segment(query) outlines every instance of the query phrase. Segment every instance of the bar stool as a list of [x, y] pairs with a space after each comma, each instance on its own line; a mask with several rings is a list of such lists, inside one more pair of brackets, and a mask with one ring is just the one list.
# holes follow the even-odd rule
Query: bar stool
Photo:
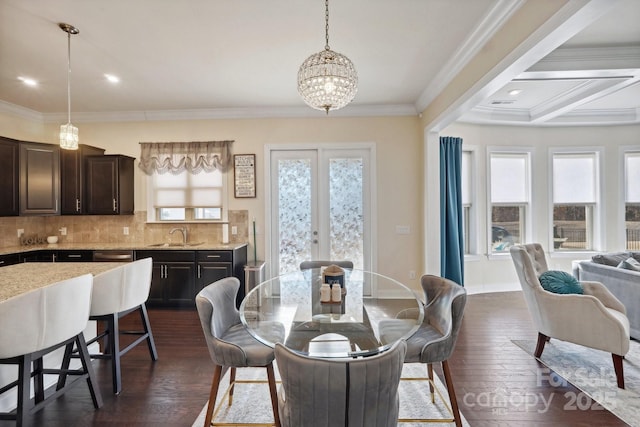
[[[88, 345], [104, 339], [104, 349], [102, 354], [91, 354], [92, 359], [111, 359], [113, 390], [114, 394], [119, 394], [122, 389], [120, 358], [141, 342], [146, 341], [152, 361], [158, 360], [157, 352], [146, 308], [146, 302], [148, 298], [151, 284], [152, 266], [152, 258], [144, 258], [94, 276], [93, 284], [93, 294], [89, 319], [104, 322], [104, 330], [87, 342]], [[131, 331], [119, 330], [119, 319], [133, 312], [138, 312], [140, 316], [143, 330]], [[120, 349], [120, 334], [137, 335], [136, 339], [124, 348]]]
[[[98, 388], [83, 333], [88, 323], [92, 288], [92, 276], [88, 274], [59, 282], [11, 298], [0, 303], [0, 364], [12, 364], [18, 366], [18, 379], [0, 389], [1, 394], [17, 387], [17, 407], [15, 411], [0, 414], [1, 420], [15, 420], [18, 426], [30, 424], [29, 417], [59, 396], [81, 379], [86, 379], [95, 409], [102, 407], [102, 397]], [[45, 368], [43, 362], [43, 356], [65, 346], [65, 353], [71, 353], [75, 345], [83, 368], [75, 370], [68, 369], [68, 362], [59, 369]], [[44, 374], [52, 374], [60, 376], [55, 392], [45, 397]], [[66, 375], [79, 376], [76, 380], [66, 383]], [[31, 401], [31, 376], [34, 384], [34, 399]]]

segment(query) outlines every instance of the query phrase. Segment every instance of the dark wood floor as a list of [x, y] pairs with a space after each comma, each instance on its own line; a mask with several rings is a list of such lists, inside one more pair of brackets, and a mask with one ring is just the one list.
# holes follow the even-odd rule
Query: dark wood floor
[[[552, 387], [546, 384], [537, 385], [537, 370], [544, 367], [511, 342], [512, 339], [536, 339], [536, 333], [533, 329], [521, 292], [473, 295], [469, 296], [463, 324], [455, 352], [450, 364], [462, 413], [472, 426], [626, 426], [623, 422], [605, 410], [567, 410], [565, 393], [578, 393], [573, 387]], [[158, 362], [151, 362], [145, 346], [139, 346], [123, 358], [123, 392], [118, 396], [112, 395], [108, 367], [104, 361], [96, 362], [105, 405], [95, 412], [85, 383], [79, 384], [68, 393], [49, 405], [35, 416], [34, 426], [59, 427], [82, 426], [191, 426], [207, 400], [212, 372], [212, 367], [197, 316], [195, 311], [150, 310], [150, 317], [159, 355]], [[526, 407], [521, 402], [525, 398], [536, 405]], [[548, 401], [551, 395], [551, 405], [546, 409], [541, 397]]]

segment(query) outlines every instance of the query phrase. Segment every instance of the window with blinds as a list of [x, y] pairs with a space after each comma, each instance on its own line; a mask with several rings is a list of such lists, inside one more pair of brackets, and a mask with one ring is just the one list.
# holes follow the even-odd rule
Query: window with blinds
[[529, 152], [494, 152], [489, 152], [489, 185], [490, 193], [489, 197], [491, 234], [490, 239], [490, 253], [508, 252], [510, 246], [526, 242], [527, 224], [530, 210], [531, 194], [531, 156]]
[[217, 221], [223, 219], [225, 184], [225, 174], [217, 169], [210, 172], [202, 171], [195, 174], [185, 170], [178, 174], [166, 173], [162, 174], [154, 173], [148, 176], [147, 196], [148, 206], [148, 221], [166, 221], [170, 222], [181, 221]]
[[596, 219], [599, 203], [599, 152], [553, 152], [552, 157], [552, 190], [553, 212], [553, 232], [554, 250], [595, 250], [594, 240]]
[[636, 251], [640, 250], [640, 151], [634, 152], [624, 152], [624, 184], [625, 198], [624, 202], [625, 222], [626, 249]]

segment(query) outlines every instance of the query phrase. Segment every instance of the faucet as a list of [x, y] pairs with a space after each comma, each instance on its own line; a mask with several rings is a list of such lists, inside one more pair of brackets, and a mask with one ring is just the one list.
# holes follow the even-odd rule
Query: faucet
[[185, 245], [187, 244], [188, 236], [188, 231], [186, 227], [182, 227], [184, 228], [175, 228], [171, 229], [169, 233], [170, 235], [174, 233], [175, 231], [179, 231], [182, 233], [183, 241], [183, 245]]

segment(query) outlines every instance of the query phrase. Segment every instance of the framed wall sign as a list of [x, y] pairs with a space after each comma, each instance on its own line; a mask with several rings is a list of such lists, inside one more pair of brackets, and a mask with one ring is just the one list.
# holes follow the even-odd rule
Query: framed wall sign
[[239, 154], [234, 156], [234, 176], [235, 192], [234, 194], [236, 198], [256, 198], [255, 166], [255, 154]]

